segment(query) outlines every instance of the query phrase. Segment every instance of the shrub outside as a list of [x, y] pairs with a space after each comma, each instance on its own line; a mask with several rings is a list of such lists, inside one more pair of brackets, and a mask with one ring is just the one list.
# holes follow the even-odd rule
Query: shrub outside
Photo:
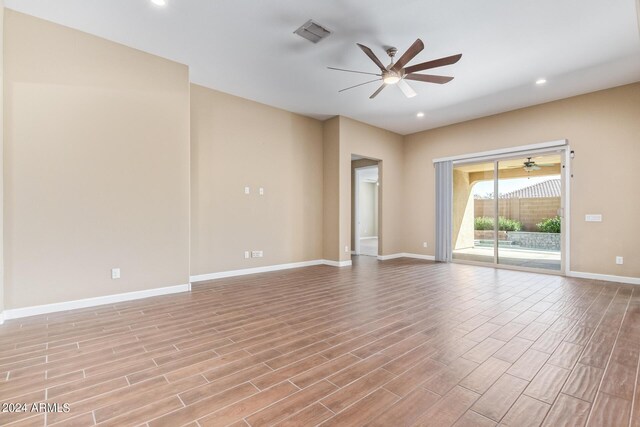
[[561, 233], [561, 219], [558, 215], [557, 217], [544, 219], [544, 220], [537, 224], [538, 231], [545, 233]]
[[[499, 217], [498, 223], [498, 227], [499, 231], [522, 231], [522, 225], [519, 221], [503, 217]], [[494, 230], [494, 219], [490, 217], [476, 217], [474, 220], [474, 230]]]

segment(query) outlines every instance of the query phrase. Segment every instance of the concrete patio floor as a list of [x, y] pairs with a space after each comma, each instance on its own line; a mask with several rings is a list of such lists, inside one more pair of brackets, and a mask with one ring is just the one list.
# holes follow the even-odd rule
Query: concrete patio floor
[[[527, 249], [521, 248], [517, 249], [500, 247], [498, 254], [498, 264], [517, 266], [529, 268], [545, 269], [559, 271], [561, 270], [561, 255], [559, 251], [544, 251], [533, 249]], [[494, 255], [494, 249], [491, 247], [476, 247], [453, 250], [453, 260], [459, 260], [493, 263]]]

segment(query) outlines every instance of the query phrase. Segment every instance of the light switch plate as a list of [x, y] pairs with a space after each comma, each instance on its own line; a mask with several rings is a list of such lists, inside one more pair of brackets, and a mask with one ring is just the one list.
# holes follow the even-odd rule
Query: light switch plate
[[111, 271], [111, 278], [114, 279], [120, 279], [121, 275], [121, 271], [120, 268], [112, 268]]
[[250, 187], [246, 186], [244, 188], [244, 194], [248, 194], [246, 195], [250, 194]]
[[600, 214], [586, 214], [585, 217], [585, 221], [590, 222], [602, 222], [602, 215]]

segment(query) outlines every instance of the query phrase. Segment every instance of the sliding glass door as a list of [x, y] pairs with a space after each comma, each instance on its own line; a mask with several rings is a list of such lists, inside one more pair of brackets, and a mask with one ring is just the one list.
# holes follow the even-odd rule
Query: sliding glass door
[[453, 179], [452, 247], [452, 258], [457, 261], [492, 264], [528, 269], [562, 271], [562, 230], [563, 218], [562, 155], [558, 152], [528, 154], [520, 157], [504, 158], [475, 163], [454, 164]]
[[497, 260], [499, 264], [531, 268], [561, 271], [561, 226], [562, 200], [561, 155], [552, 152], [552, 154], [518, 158], [499, 161], [497, 171], [498, 204], [499, 232]]

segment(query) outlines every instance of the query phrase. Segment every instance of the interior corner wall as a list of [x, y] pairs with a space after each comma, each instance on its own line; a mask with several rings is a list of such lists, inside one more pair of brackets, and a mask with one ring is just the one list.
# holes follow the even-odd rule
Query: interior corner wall
[[[81, 32], [6, 9], [5, 14], [4, 137], [5, 309], [13, 309], [149, 289], [186, 284], [189, 278], [189, 72], [185, 66]], [[121, 279], [112, 281], [110, 269], [121, 268]]]
[[[570, 271], [640, 278], [640, 254], [636, 224], [640, 214], [640, 199], [637, 195], [636, 183], [640, 181], [640, 169], [636, 166], [640, 155], [640, 83], [635, 83], [453, 125], [405, 136], [404, 153], [404, 185], [408, 195], [404, 207], [404, 237], [405, 251], [433, 256], [435, 236], [435, 173], [432, 164], [433, 159], [563, 139], [568, 139], [571, 149], [575, 151], [575, 158], [571, 163], [571, 218]], [[585, 214], [603, 214], [602, 223], [585, 222]], [[616, 265], [615, 256], [624, 256], [624, 265]], [[426, 249], [422, 247], [423, 240], [430, 244]]]
[[340, 262], [340, 200], [339, 196], [340, 184], [340, 117], [334, 117], [323, 122], [323, 259], [333, 261]]
[[[340, 171], [339, 176], [340, 183], [339, 187], [340, 211], [339, 246], [351, 247], [352, 237], [351, 229], [352, 225], [351, 193], [352, 183], [352, 165], [351, 158], [353, 154], [373, 159], [379, 160], [379, 205], [381, 206], [379, 219], [379, 254], [384, 256], [403, 252], [403, 198], [404, 192], [403, 183], [403, 139], [401, 135], [341, 116], [339, 120]], [[349, 251], [340, 251], [340, 261], [349, 260], [351, 256]]]
[[[320, 260], [323, 256], [323, 123], [317, 120], [196, 85], [191, 85], [191, 276], [289, 263]], [[263, 258], [244, 258], [244, 251], [263, 251]], [[259, 195], [259, 188], [264, 188], [264, 195]], [[244, 188], [249, 187], [250, 193], [245, 195]]]

